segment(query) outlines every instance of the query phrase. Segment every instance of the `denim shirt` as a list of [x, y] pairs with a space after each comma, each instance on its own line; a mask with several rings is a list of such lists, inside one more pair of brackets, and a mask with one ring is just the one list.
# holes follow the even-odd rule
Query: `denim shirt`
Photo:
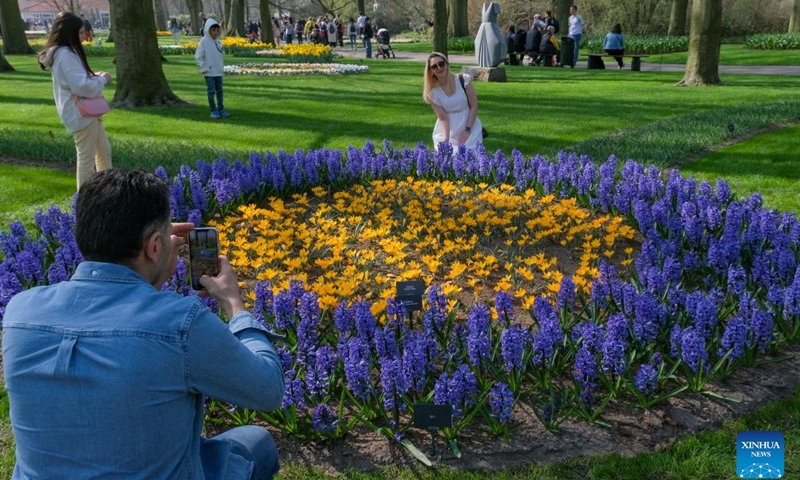
[[204, 395], [247, 408], [268, 411], [279, 407], [285, 390], [280, 361], [261, 324], [248, 312], [239, 312], [227, 325], [196, 298], [158, 291], [132, 269], [118, 264], [83, 262], [69, 281], [25, 291], [11, 299], [4, 316], [2, 348], [12, 427], [16, 443], [16, 464], [12, 479], [40, 478], [171, 479], [248, 478], [251, 466], [244, 458], [230, 453], [230, 444], [201, 438], [204, 416]]

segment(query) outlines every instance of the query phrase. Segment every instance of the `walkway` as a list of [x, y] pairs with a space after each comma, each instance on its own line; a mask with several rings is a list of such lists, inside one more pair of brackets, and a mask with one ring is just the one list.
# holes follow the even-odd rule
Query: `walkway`
[[[781, 75], [800, 76], [800, 66], [733, 66], [719, 65], [719, 74], [748, 74]], [[683, 72], [686, 67], [682, 64], [670, 64], [648, 63], [643, 62], [641, 67], [642, 71]], [[417, 61], [424, 62], [428, 57], [428, 53], [408, 52], [395, 50], [396, 60]], [[452, 63], [465, 65], [475, 64], [475, 57], [471, 55], [450, 54], [449, 58]], [[336, 48], [335, 53], [351, 58], [364, 58], [363, 48], [355, 51], [345, 48]], [[586, 68], [586, 61], [579, 61], [577, 68]], [[377, 44], [373, 44], [373, 55], [377, 48]]]

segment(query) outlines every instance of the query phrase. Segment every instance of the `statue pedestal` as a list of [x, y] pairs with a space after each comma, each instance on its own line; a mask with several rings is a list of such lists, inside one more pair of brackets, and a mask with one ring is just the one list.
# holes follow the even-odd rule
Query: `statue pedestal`
[[477, 81], [500, 82], [505, 82], [507, 81], [505, 68], [497, 67], [488, 67], [464, 66], [460, 69], [462, 74], [469, 74], [471, 78]]

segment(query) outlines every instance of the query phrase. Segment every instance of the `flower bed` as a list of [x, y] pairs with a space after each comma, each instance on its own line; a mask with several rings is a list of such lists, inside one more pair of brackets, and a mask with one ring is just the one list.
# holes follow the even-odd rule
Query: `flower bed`
[[369, 71], [369, 67], [364, 65], [357, 65], [330, 63], [247, 63], [236, 65], [228, 65], [224, 66], [224, 73], [231, 75], [254, 75], [261, 76], [284, 75], [326, 75], [360, 73], [365, 73]]
[[[565, 273], [557, 290], [533, 298], [533, 308], [520, 308], [510, 293], [501, 291], [473, 302], [448, 296], [441, 284], [430, 285], [422, 310], [409, 318], [402, 306], [389, 297], [375, 315], [376, 293], [334, 302], [314, 292], [315, 282], [289, 281], [275, 273], [276, 286], [261, 278], [247, 290], [255, 314], [287, 340], [277, 342], [286, 377], [286, 395], [281, 409], [271, 413], [245, 411], [212, 402], [211, 419], [239, 424], [261, 420], [301, 438], [339, 438], [358, 423], [400, 442], [424, 461], [428, 460], [406, 439], [415, 402], [451, 405], [454, 426], [442, 432], [453, 443], [468, 425], [479, 423], [494, 435], [509, 437], [521, 403], [551, 430], [573, 416], [603, 423], [603, 411], [612, 401], [647, 408], [685, 390], [709, 393], [707, 385], [799, 338], [800, 328], [800, 224], [796, 216], [763, 209], [758, 194], [743, 200], [734, 199], [725, 182], [699, 184], [673, 171], [665, 181], [658, 170], [629, 161], [620, 166], [613, 156], [598, 167], [586, 158], [563, 154], [553, 163], [538, 157], [458, 150], [394, 149], [387, 142], [379, 153], [370, 142], [362, 148], [254, 155], [246, 162], [199, 162], [196, 170], [185, 167], [171, 180], [161, 168], [156, 173], [171, 183], [172, 218], [197, 221], [219, 215], [228, 239], [228, 253], [240, 266], [242, 277], [254, 276], [271, 252], [308, 241], [305, 232], [332, 220], [323, 213], [338, 208], [341, 221], [351, 221], [379, 243], [379, 222], [408, 220], [402, 231], [433, 228], [410, 210], [401, 218], [377, 209], [371, 225], [364, 221], [370, 212], [352, 211], [369, 203], [353, 196], [419, 196], [430, 187], [430, 215], [457, 208], [447, 199], [460, 199], [460, 209], [470, 210], [463, 188], [474, 188], [476, 203], [483, 194], [486, 208], [512, 210], [526, 204], [540, 219], [551, 205], [570, 205], [565, 210], [589, 209], [601, 218], [622, 218], [642, 235], [642, 244], [629, 275], [618, 275], [617, 266], [601, 258], [587, 294]], [[71, 216], [53, 209], [37, 215], [38, 234], [28, 234], [18, 222], [0, 236], [4, 260], [0, 267], [0, 316], [9, 297], [24, 288], [65, 279], [80, 259], [71, 234]], [[330, 269], [332, 282], [348, 280], [346, 270], [316, 262], [310, 248], [318, 245], [309, 242], [305, 260], [313, 260], [323, 278]], [[185, 263], [165, 287], [188, 293]], [[365, 255], [376, 249], [355, 244], [342, 249], [342, 256]], [[490, 223], [507, 215], [496, 213], [481, 219], [480, 227], [511, 228]], [[279, 244], [269, 231], [282, 224], [285, 237]], [[272, 207], [262, 211], [238, 206], [254, 203]], [[292, 211], [303, 206], [311, 210], [307, 218]], [[236, 222], [244, 219], [258, 219], [245, 229]], [[415, 240], [419, 244], [435, 234], [426, 232]], [[286, 254], [289, 268], [300, 254]], [[507, 247], [502, 237], [494, 245], [499, 251]], [[446, 256], [441, 266], [455, 264]]]

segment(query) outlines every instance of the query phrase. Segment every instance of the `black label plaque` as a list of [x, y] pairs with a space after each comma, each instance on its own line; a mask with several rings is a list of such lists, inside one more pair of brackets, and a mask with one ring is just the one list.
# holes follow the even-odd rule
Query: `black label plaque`
[[415, 427], [428, 430], [435, 427], [439, 429], [452, 427], [452, 405], [419, 404], [414, 404], [414, 410], [413, 421]]
[[397, 282], [396, 287], [396, 302], [403, 305], [408, 313], [422, 310], [422, 298], [425, 288], [424, 282], [420, 280], [413, 281], [405, 281]]

